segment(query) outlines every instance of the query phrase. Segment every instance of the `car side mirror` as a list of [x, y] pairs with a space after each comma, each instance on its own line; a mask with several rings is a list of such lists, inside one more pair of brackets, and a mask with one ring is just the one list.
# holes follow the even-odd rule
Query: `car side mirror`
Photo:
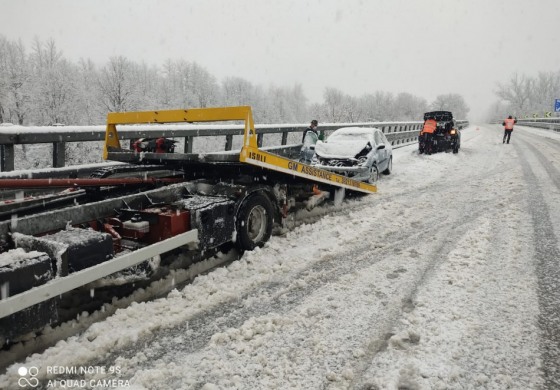
[[377, 150], [385, 149], [386, 145], [385, 147], [385, 144], [380, 144], [377, 146]]

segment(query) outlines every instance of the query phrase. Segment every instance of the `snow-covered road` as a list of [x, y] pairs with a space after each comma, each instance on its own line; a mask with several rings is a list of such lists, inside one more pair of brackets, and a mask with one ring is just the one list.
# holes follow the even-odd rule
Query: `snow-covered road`
[[[38, 388], [87, 388], [101, 383], [125, 389], [523, 389], [560, 388], [560, 246], [560, 134], [516, 126], [510, 145], [502, 145], [500, 125], [472, 126], [464, 130], [460, 154], [418, 155], [415, 145], [394, 150], [394, 173], [379, 180], [379, 194], [348, 201], [314, 223], [302, 224], [285, 235], [273, 237], [265, 247], [245, 254], [241, 259], [197, 278], [193, 283], [171, 292], [166, 298], [133, 305], [44, 351], [8, 368], [0, 378], [0, 388], [17, 389], [23, 368], [37, 367]], [[86, 374], [67, 372], [72, 368], [89, 368]]]

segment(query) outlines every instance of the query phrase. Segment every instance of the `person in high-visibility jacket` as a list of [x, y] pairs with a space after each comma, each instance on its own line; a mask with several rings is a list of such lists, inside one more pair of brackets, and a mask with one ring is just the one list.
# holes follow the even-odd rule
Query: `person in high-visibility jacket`
[[425, 149], [426, 154], [431, 154], [433, 150], [433, 135], [435, 132], [437, 127], [437, 123], [435, 119], [429, 117], [424, 123], [421, 133], [424, 137]]
[[504, 132], [503, 143], [506, 143], [506, 139], [508, 144], [509, 144], [512, 132], [513, 132], [514, 124], [518, 122], [517, 121], [516, 117], [515, 119], [510, 115], [508, 118], [504, 119], [503, 123], [502, 124], [504, 127]]

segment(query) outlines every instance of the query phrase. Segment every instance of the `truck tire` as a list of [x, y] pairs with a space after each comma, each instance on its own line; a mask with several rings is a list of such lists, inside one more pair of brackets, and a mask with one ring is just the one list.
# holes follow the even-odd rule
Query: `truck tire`
[[453, 149], [453, 153], [455, 154], [459, 152], [460, 145], [457, 141], [454, 145]]
[[236, 245], [242, 250], [252, 250], [257, 247], [262, 247], [269, 239], [272, 233], [273, 217], [273, 207], [268, 197], [262, 194], [256, 194], [248, 197], [241, 206], [238, 212], [236, 220]]

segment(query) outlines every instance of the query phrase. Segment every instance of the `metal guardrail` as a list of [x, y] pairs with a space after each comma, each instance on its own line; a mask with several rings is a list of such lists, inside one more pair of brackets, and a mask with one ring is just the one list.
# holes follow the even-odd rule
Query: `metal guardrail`
[[[106, 129], [105, 125], [95, 126], [0, 126], [0, 172], [14, 171], [15, 163], [15, 146], [29, 144], [52, 144], [52, 167], [57, 168], [64, 167], [66, 158], [66, 144], [74, 142], [98, 142], [104, 140]], [[118, 133], [121, 140], [133, 140], [157, 136], [173, 138], [184, 138], [184, 153], [192, 153], [193, 141], [195, 137], [221, 136], [225, 137], [224, 151], [232, 150], [234, 135], [242, 136], [244, 130], [243, 125], [161, 125], [124, 125], [118, 127]], [[409, 121], [407, 122], [373, 122], [351, 123], [328, 123], [320, 125], [319, 130], [328, 132], [343, 127], [352, 127], [356, 126], [380, 128], [395, 148], [417, 141], [417, 137], [423, 121]], [[281, 145], [287, 145], [288, 133], [302, 133], [307, 128], [308, 124], [293, 124], [275, 125], [255, 125], [260, 147], [263, 143], [263, 136], [269, 134], [282, 134]], [[461, 129], [469, 125], [467, 120], [457, 120], [457, 126]]]
[[518, 123], [528, 123], [535, 122], [540, 123], [538, 122], [555, 123], [560, 123], [560, 117], [549, 117], [545, 118], [531, 118], [519, 119], [518, 117]]
[[520, 125], [544, 129], [560, 132], [560, 118], [534, 118], [532, 119], [518, 119], [517, 124]]
[[154, 244], [144, 247], [133, 252], [123, 255], [71, 274], [67, 276], [53, 279], [47, 283], [7, 298], [0, 301], [0, 318], [3, 318], [19, 311], [67, 292], [102, 278], [138, 264], [162, 253], [168, 252], [181, 246], [198, 242], [198, 229], [194, 229]]

